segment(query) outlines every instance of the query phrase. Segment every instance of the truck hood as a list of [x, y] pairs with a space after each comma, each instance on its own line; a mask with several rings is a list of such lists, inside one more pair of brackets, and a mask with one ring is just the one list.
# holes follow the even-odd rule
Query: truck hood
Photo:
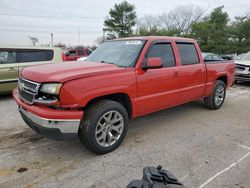
[[241, 60], [238, 60], [234, 62], [237, 64], [243, 65], [250, 66], [250, 61], [246, 61], [245, 59], [245, 61]]
[[36, 82], [58, 82], [62, 83], [71, 80], [86, 77], [98, 75], [103, 74], [109, 74], [115, 72], [121, 72], [126, 70], [125, 68], [121, 68], [111, 64], [102, 63], [88, 62], [62, 62], [64, 63], [59, 63], [43, 65], [34, 66], [28, 67], [23, 69], [21, 73], [21, 77]]

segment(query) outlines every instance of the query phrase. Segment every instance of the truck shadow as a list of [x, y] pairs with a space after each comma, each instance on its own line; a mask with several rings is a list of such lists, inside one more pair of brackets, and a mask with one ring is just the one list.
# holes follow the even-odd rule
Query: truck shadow
[[[157, 127], [168, 126], [168, 122], [175, 122], [176, 120], [181, 118], [181, 116], [188, 116], [192, 117], [192, 115], [201, 111], [201, 110], [206, 111], [210, 111], [203, 106], [203, 104], [202, 100], [199, 100], [191, 102], [185, 104], [174, 107], [156, 112], [137, 118], [131, 121], [129, 125], [128, 136], [131, 133], [136, 134], [133, 136], [136, 136], [137, 132], [142, 132], [143, 130], [146, 134], [150, 134], [150, 131], [152, 128], [157, 129]], [[178, 127], [178, 124], [174, 125]]]
[[239, 86], [242, 87], [240, 86], [245, 87], [249, 88], [250, 86], [250, 82], [238, 82], [234, 84], [236, 85], [234, 86]]

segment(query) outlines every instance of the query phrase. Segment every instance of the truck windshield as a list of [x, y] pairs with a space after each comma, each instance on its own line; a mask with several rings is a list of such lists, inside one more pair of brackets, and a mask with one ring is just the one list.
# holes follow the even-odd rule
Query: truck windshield
[[90, 61], [103, 63], [107, 63], [114, 64], [120, 67], [130, 67], [134, 66], [139, 55], [146, 41], [142, 40], [119, 40], [117, 41], [108, 41], [104, 43], [95, 50], [93, 52], [86, 60], [86, 61]]

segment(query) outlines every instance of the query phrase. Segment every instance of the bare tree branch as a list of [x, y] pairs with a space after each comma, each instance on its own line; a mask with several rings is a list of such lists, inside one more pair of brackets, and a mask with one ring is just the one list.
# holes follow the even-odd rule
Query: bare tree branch
[[190, 5], [188, 6], [179, 6], [173, 10], [168, 13], [165, 13], [160, 16], [161, 19], [164, 27], [167, 29], [175, 29], [180, 31], [181, 33], [186, 34], [190, 31], [191, 25], [195, 22], [197, 22], [201, 20], [206, 10], [197, 6]]

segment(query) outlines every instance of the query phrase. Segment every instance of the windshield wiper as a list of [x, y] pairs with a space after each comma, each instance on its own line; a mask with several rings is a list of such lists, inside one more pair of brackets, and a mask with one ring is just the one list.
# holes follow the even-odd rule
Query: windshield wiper
[[116, 64], [112, 62], [108, 62], [103, 60], [99, 62], [102, 62], [100, 63], [112, 64], [116, 65]]
[[103, 63], [110, 64], [114, 65], [118, 67], [126, 67], [124, 66], [118, 65], [112, 62], [103, 61], [103, 60], [99, 62]]

